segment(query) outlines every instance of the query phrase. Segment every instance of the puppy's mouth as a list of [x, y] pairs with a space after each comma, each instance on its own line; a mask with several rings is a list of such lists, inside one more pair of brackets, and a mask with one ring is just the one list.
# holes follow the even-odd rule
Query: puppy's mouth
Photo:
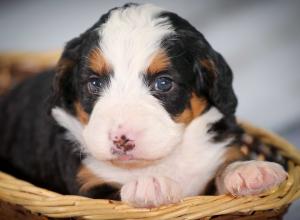
[[137, 158], [132, 155], [131, 155], [123, 154], [125, 155], [120, 155], [113, 159], [107, 161], [114, 166], [125, 169], [134, 169], [143, 168], [154, 164], [158, 162], [161, 159], [157, 159], [149, 160], [141, 158]]
[[123, 155], [119, 155], [115, 160], [126, 162], [127, 161], [131, 161], [136, 160], [133, 155], [129, 155], [125, 154]]

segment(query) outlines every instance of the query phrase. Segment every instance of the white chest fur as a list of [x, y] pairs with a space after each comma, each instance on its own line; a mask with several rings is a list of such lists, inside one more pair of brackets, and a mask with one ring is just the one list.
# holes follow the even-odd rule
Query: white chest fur
[[225, 147], [229, 142], [213, 143], [211, 139], [211, 134], [208, 133], [209, 125], [214, 122], [218, 121], [222, 116], [214, 107], [207, 112], [196, 119], [186, 127], [182, 142], [181, 143], [172, 154], [161, 160], [157, 163], [144, 168], [134, 169], [124, 169], [113, 166], [101, 161], [97, 160], [92, 157], [88, 157], [84, 160], [84, 164], [96, 175], [107, 181], [111, 181], [123, 185], [136, 179], [142, 176], [149, 177], [167, 177], [177, 182], [181, 186], [182, 190], [183, 196], [193, 196], [202, 193], [209, 181], [214, 177], [216, 170], [222, 162], [223, 155], [225, 151]]

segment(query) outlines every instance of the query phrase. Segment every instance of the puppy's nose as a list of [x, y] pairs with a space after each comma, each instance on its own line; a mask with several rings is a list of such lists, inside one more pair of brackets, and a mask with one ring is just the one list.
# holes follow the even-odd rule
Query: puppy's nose
[[124, 152], [130, 151], [131, 150], [135, 147], [135, 143], [134, 141], [129, 139], [126, 135], [122, 135], [118, 137], [115, 137], [113, 140], [113, 142], [114, 146], [119, 150], [123, 151]]

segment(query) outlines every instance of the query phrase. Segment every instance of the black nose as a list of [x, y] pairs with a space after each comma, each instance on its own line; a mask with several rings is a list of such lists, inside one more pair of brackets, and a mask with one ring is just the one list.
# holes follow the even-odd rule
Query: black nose
[[123, 135], [119, 137], [116, 137], [113, 141], [114, 146], [118, 149], [124, 151], [122, 152], [126, 152], [132, 150], [135, 146], [135, 145], [134, 141], [131, 140], [124, 135]]

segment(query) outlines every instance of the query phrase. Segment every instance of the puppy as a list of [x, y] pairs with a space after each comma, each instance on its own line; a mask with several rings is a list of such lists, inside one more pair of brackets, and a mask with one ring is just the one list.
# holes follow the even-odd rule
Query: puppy
[[41, 74], [24, 82], [1, 98], [0, 157], [3, 170], [42, 186], [66, 194], [78, 194], [98, 198], [118, 198], [136, 207], [153, 207], [178, 202], [185, 197], [203, 194], [211, 181], [215, 181], [216, 193], [228, 193], [238, 196], [258, 194], [281, 183], [288, 175], [280, 165], [272, 162], [250, 161], [242, 154], [239, 145], [240, 139], [243, 132], [236, 123], [235, 114], [237, 100], [232, 87], [232, 72], [222, 56], [212, 48], [201, 33], [185, 20], [175, 14], [151, 5], [126, 4], [122, 7], [113, 9], [104, 15], [90, 28], [82, 34], [67, 43], [55, 70]]

